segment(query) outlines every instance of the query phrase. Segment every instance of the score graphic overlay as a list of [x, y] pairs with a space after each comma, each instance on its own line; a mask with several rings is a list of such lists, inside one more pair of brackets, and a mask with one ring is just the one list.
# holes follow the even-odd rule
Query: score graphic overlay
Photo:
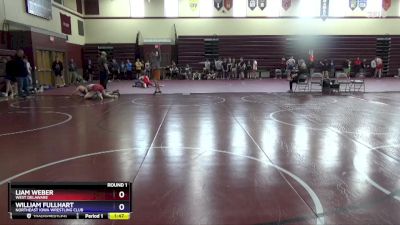
[[8, 184], [9, 201], [8, 210], [11, 219], [99, 219], [122, 220], [126, 220], [130, 219], [130, 213], [132, 213], [132, 207], [131, 182], [114, 182], [92, 183], [39, 183], [13, 182]]

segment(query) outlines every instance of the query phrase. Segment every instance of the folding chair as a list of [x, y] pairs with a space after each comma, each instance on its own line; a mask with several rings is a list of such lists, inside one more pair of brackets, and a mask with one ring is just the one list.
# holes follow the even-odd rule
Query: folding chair
[[309, 81], [308, 74], [301, 74], [301, 76], [300, 74], [296, 83], [295, 83], [296, 85], [294, 91], [296, 92], [297, 90], [302, 91], [304, 92], [309, 90]]
[[363, 73], [357, 73], [355, 78], [357, 79], [351, 80], [351, 87], [353, 88], [353, 92], [356, 92], [356, 88], [359, 93], [363, 87], [363, 92], [365, 92], [365, 74]]
[[343, 86], [344, 88], [344, 92], [350, 92], [351, 84], [352, 84], [349, 78], [348, 78], [346, 73], [342, 72], [336, 72], [336, 80], [339, 85], [339, 93], [341, 90]]
[[[321, 91], [322, 89], [322, 81], [323, 75], [320, 73], [313, 73], [311, 76], [309, 83], [309, 85], [310, 89], [309, 87], [310, 92], [314, 90], [318, 90]], [[313, 89], [313, 86], [317, 86], [318, 87], [317, 89]]]

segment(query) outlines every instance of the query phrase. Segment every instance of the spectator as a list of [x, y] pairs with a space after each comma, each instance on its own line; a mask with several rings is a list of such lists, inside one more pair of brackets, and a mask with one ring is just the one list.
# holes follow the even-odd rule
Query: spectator
[[5, 92], [5, 96], [7, 97], [14, 98], [18, 93], [18, 91], [17, 80], [13, 70], [13, 60], [10, 58], [12, 57], [8, 57], [4, 59], [4, 63], [6, 64], [6, 68], [5, 73], [6, 71], [5, 78], [6, 88]]
[[343, 69], [344, 73], [348, 74], [347, 75], [347, 77], [350, 77], [351, 69], [351, 60], [347, 59], [345, 59], [345, 61], [343, 63]]
[[[254, 79], [256, 79], [258, 75], [257, 76], [258, 65], [258, 61], [257, 63], [256, 59], [253, 60], [252, 68], [252, 72]], [[261, 77], [260, 78], [261, 80]]]
[[232, 60], [232, 77], [233, 79], [237, 79], [238, 73], [238, 63], [237, 65], [236, 60], [234, 57]]
[[126, 71], [128, 79], [133, 79], [133, 65], [129, 59], [127, 59], [126, 64]]
[[187, 79], [192, 79], [192, 70], [189, 65], [190, 64], [186, 64], [186, 65], [184, 69], [184, 77]]
[[244, 73], [246, 69], [246, 64], [241, 56], [239, 63], [238, 62], [239, 77], [240, 79], [244, 79], [245, 78], [244, 75], [245, 75]]
[[373, 70], [374, 74], [374, 78], [376, 78], [376, 59], [373, 59], [370, 64], [371, 70]]
[[218, 80], [219, 79], [223, 78], [222, 77], [223, 68], [222, 64], [222, 60], [220, 58], [216, 60], [215, 63], [215, 68]]
[[210, 72], [211, 67], [211, 63], [207, 58], [204, 64], [204, 68], [203, 71], [206, 75], [207, 74]]
[[367, 61], [365, 58], [362, 60], [361, 69], [360, 73], [361, 72], [366, 73], [368, 69], [369, 64], [368, 66]]
[[12, 70], [11, 70], [13, 74], [16, 78], [18, 85], [18, 93], [20, 97], [24, 97], [29, 96], [28, 83], [28, 71], [26, 66], [26, 62], [24, 60], [24, 51], [21, 49], [19, 49], [12, 63]]
[[362, 62], [360, 58], [358, 57], [357, 57], [354, 62], [354, 70], [355, 74], [356, 74], [360, 72]]
[[56, 56], [56, 60], [53, 62], [52, 67], [53, 72], [55, 76], [55, 84], [57, 88], [66, 86], [65, 85], [65, 82], [63, 74], [63, 64], [58, 56], [57, 58]]
[[224, 58], [222, 64], [222, 77], [223, 79], [227, 79], [228, 71], [228, 63], [226, 58]]
[[69, 69], [69, 79], [71, 79], [67, 82], [73, 84], [80, 83], [76, 81], [80, 80], [78, 78], [76, 65], [73, 58], [71, 58], [69, 64], [68, 71]]
[[112, 59], [111, 66], [111, 74], [112, 78], [110, 78], [114, 81], [115, 78], [119, 79], [120, 68], [118, 62], [117, 63], [116, 59]]
[[143, 65], [139, 58], [137, 58], [135, 64], [135, 73], [136, 71], [135, 79], [138, 78], [141, 74], [142, 69]]
[[381, 58], [377, 57], [375, 59], [376, 63], [376, 67], [375, 69], [374, 76], [376, 79], [377, 75], [379, 79], [380, 77], [381, 79], [383, 67], [383, 62]]
[[308, 67], [309, 69], [310, 75], [314, 74], [315, 68], [315, 58], [313, 57], [309, 57], [308, 63]]
[[335, 77], [335, 65], [333, 59], [331, 59], [330, 66], [330, 77]]
[[179, 73], [179, 69], [176, 65], [174, 61], [172, 61], [172, 64], [170, 68], [170, 71], [172, 79], [178, 79]]
[[120, 78], [125, 79], [126, 79], [127, 73], [127, 68], [125, 63], [123, 62], [125, 61], [121, 61], [120, 68]]
[[28, 85], [28, 90], [29, 90], [33, 89], [33, 85], [32, 72], [32, 68], [30, 62], [29, 62], [27, 57], [25, 55], [24, 57], [24, 61], [26, 64], [26, 66], [28, 74], [27, 78], [28, 80], [27, 79]]
[[293, 56], [291, 56], [286, 62], [286, 71], [285, 71], [288, 78], [291, 76], [292, 72], [295, 68], [296, 62]]
[[230, 79], [232, 78], [232, 60], [230, 56], [227, 63], [227, 78]]
[[324, 78], [329, 78], [329, 75], [330, 65], [327, 59], [322, 60], [324, 61], [320, 61], [320, 63], [322, 74]]
[[150, 76], [151, 66], [149, 61], [148, 59], [144, 65], [145, 74], [148, 76]]
[[86, 70], [87, 74], [87, 80], [91, 82], [93, 79], [93, 67], [91, 59], [88, 59], [87, 68]]

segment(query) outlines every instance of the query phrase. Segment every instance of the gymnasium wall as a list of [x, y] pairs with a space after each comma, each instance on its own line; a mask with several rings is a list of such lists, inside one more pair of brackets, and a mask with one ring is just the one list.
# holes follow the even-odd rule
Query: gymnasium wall
[[[68, 35], [68, 42], [71, 43], [82, 45], [85, 43], [85, 37], [78, 34], [78, 27], [77, 23], [78, 19], [82, 20], [84, 19], [77, 16], [83, 16], [83, 15], [73, 11], [70, 9], [63, 6], [55, 3], [58, 7], [53, 7], [52, 13], [53, 17], [53, 20], [48, 20], [28, 14], [25, 9], [25, 0], [0, 0], [0, 5], [3, 5], [4, 1], [5, 10], [0, 12], [0, 18], [4, 20], [5, 19], [12, 22], [21, 24], [61, 34], [60, 16], [60, 12], [71, 17], [71, 21], [72, 35]], [[71, 0], [65, 0], [68, 1], [73, 1]]]
[[[201, 9], [193, 10], [189, 7], [189, 0], [179, 0], [179, 18], [164, 18], [164, 0], [145, 0], [145, 18], [132, 18], [130, 0], [99, 0], [99, 6], [100, 14], [95, 16], [85, 16], [86, 43], [134, 43], [136, 34], [139, 30], [144, 38], [174, 38], [173, 26], [176, 25], [178, 35], [297, 35], [380, 35], [387, 34], [396, 35], [400, 34], [399, 24], [399, 1], [392, 1], [392, 5], [386, 13], [383, 9], [383, 16], [389, 17], [384, 19], [366, 18], [367, 12], [374, 10], [371, 5], [374, 0], [368, 1], [370, 7], [362, 10], [358, 8], [353, 11], [349, 8], [347, 0], [331, 0], [332, 7], [335, 2], [346, 3], [340, 8], [330, 7], [330, 13], [333, 17], [325, 21], [314, 17], [319, 16], [320, 0], [292, 0], [292, 5], [286, 12], [281, 6], [281, 0], [267, 1], [267, 8], [262, 12], [258, 7], [253, 11], [245, 5], [247, 18], [233, 18], [233, 9], [217, 11], [213, 6], [209, 15], [215, 18], [200, 18]], [[305, 2], [315, 2], [313, 8], [306, 8]]]
[[[250, 17], [283, 17], [318, 16], [320, 15], [320, 0], [292, 0], [291, 7], [287, 10], [282, 9], [282, 0], [267, 0], [267, 7], [263, 10], [257, 7], [252, 11], [247, 5], [247, 0], [233, 0], [234, 5], [245, 10], [245, 16]], [[199, 0], [198, 7], [194, 9], [190, 7], [191, 0], [178, 0], [178, 5], [177, 9], [179, 17], [197, 17], [201, 16], [220, 17], [232, 17], [234, 9], [228, 10], [224, 8], [218, 10], [213, 7], [213, 0], [209, 0], [209, 5], [200, 3], [208, 1], [208, 0]], [[132, 16], [131, 9], [135, 7], [133, 4], [136, 0], [98, 0], [100, 15], [90, 15], [90, 17], [128, 17]], [[369, 0], [366, 8], [362, 11], [359, 7], [354, 10], [349, 9], [349, 0], [330, 0], [329, 16], [336, 16], [355, 17], [366, 16], [369, 12], [377, 10], [377, 5], [381, 5], [380, 0]], [[164, 2], [169, 0], [144, 0], [144, 17], [165, 17], [164, 6]], [[392, 0], [391, 7], [386, 11], [382, 10], [382, 16], [399, 16], [399, 2], [396, 0]]]
[[263, 19], [259, 18], [249, 19], [229, 19], [225, 18], [217, 19], [207, 18], [197, 19], [192, 18], [188, 19], [87, 19], [85, 20], [86, 34], [86, 43], [106, 43], [110, 42], [117, 43], [126, 43], [135, 42], [135, 35], [139, 30], [144, 38], [173, 38], [172, 28], [175, 23], [178, 35], [244, 35], [382, 35], [386, 34], [395, 35], [400, 35], [400, 19], [334, 19], [329, 19], [325, 21], [310, 18], [306, 19]]

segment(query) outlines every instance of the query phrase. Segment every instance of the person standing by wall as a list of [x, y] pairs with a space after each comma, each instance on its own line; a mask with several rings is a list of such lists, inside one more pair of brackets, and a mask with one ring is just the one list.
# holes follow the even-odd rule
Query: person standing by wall
[[12, 70], [17, 81], [18, 85], [18, 93], [20, 97], [24, 97], [29, 96], [28, 83], [28, 71], [26, 66], [26, 62], [24, 60], [24, 51], [21, 49], [19, 49], [16, 55], [12, 64], [13, 69]]
[[252, 72], [254, 79], [258, 79], [256, 78], [259, 77], [261, 80], [261, 76], [258, 76], [258, 72], [257, 73], [258, 67], [258, 63], [256, 59], [253, 60], [252, 68]]
[[88, 59], [87, 67], [86, 69], [87, 75], [87, 79], [90, 83], [93, 79], [93, 67], [91, 59]]
[[104, 52], [101, 52], [98, 62], [100, 77], [100, 84], [105, 88], [103, 89], [107, 89], [108, 77], [110, 72], [108, 66], [107, 57], [107, 53], [103, 51]]
[[232, 79], [232, 61], [231, 57], [228, 58], [227, 67], [227, 79], [230, 79], [228, 80]]
[[133, 79], [133, 65], [129, 59], [128, 58], [125, 65], [126, 67], [127, 75], [128, 79]]
[[28, 85], [28, 90], [29, 90], [33, 89], [33, 85], [32, 72], [32, 68], [30, 62], [29, 62], [27, 57], [25, 55], [24, 57], [24, 61], [26, 64], [26, 66], [28, 74], [27, 78], [28, 80], [27, 79]]
[[55, 76], [55, 85], [57, 88], [66, 86], [65, 85], [65, 81], [63, 75], [63, 64], [58, 56], [57, 58], [56, 56], [56, 60], [53, 62], [52, 67], [53, 72]]
[[6, 72], [5, 78], [6, 84], [6, 91], [5, 95], [6, 97], [10, 97], [11, 99], [18, 94], [18, 89], [17, 80], [15, 76], [13, 65], [13, 61], [14, 62], [11, 58], [12, 57], [7, 57], [4, 61], [5, 65], [6, 63], [6, 68], [5, 72]]
[[135, 64], [135, 72], [136, 70], [135, 81], [141, 74], [143, 65], [139, 58], [137, 58]]
[[115, 78], [119, 79], [119, 75], [118, 74], [120, 73], [120, 69], [119, 65], [116, 60], [117, 59], [112, 59], [111, 66], [111, 72], [112, 76], [111, 80], [113, 80], [113, 82]]
[[149, 61], [148, 59], [144, 65], [145, 73], [145, 74], [150, 77], [151, 66]]
[[343, 63], [343, 69], [345, 73], [346, 73], [348, 78], [350, 78], [351, 72], [351, 60], [349, 59], [345, 59], [345, 61]]
[[127, 71], [125, 62], [123, 61], [121, 61], [120, 68], [120, 75], [119, 73], [120, 79], [126, 79], [126, 75]]
[[383, 62], [381, 58], [377, 57], [375, 59], [376, 63], [375, 74], [374, 76], [376, 79], [377, 75], [379, 79], [381, 78], [382, 74], [383, 66]]
[[76, 65], [73, 58], [71, 58], [68, 66], [69, 76], [69, 78], [68, 83], [71, 84], [76, 84], [77, 82], [77, 78], [78, 78]]
[[373, 59], [370, 64], [371, 70], [372, 70], [371, 73], [373, 72], [374, 74], [374, 78], [376, 78], [376, 59]]
[[327, 59], [322, 60], [324, 61], [320, 61], [320, 64], [323, 77], [327, 79], [329, 78], [329, 70], [330, 66]]
[[362, 63], [361, 59], [358, 57], [357, 57], [354, 62], [354, 73], [356, 74], [360, 72]]
[[330, 77], [335, 77], [335, 70], [336, 72], [334, 61], [335, 60], [331, 59], [330, 66]]
[[286, 68], [285, 72], [287, 77], [289, 78], [290, 77], [292, 72], [295, 68], [296, 62], [293, 56], [291, 56], [286, 62]]

